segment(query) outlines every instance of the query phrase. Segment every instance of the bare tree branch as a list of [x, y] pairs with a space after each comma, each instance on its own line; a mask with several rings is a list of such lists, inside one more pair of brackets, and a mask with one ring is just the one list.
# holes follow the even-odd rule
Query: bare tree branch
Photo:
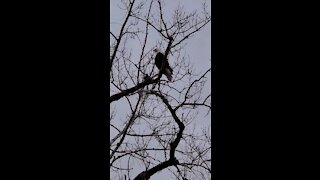
[[161, 94], [155, 91], [150, 91], [150, 94], [153, 94], [161, 98], [164, 103], [165, 103], [171, 114], [173, 118], [178, 125], [179, 127], [179, 131], [176, 138], [173, 142], [170, 143], [170, 159], [164, 162], [163, 162], [152, 168], [139, 174], [134, 180], [141, 180], [148, 179], [153, 175], [158, 172], [170, 166], [177, 165], [179, 164], [179, 161], [176, 159], [175, 154], [176, 149], [182, 137], [183, 132], [185, 127], [176, 114], [175, 110], [173, 110], [172, 106], [171, 106], [166, 98]]
[[127, 24], [129, 18], [131, 14], [133, 6], [135, 2], [135, 0], [131, 0], [133, 1], [130, 1], [130, 7], [124, 22], [122, 25], [121, 30], [120, 30], [118, 38], [116, 38], [117, 42], [111, 58], [110, 60], [110, 64], [109, 68], [110, 67], [109, 71], [111, 71], [114, 59], [115, 59], [116, 55], [118, 49], [122, 38], [124, 33], [124, 29]]
[[[116, 2], [122, 5], [117, 7], [123, 14], [112, 21], [112, 29], [110, 43], [110, 105], [113, 112], [110, 116], [110, 125], [111, 129], [109, 154], [110, 158], [110, 171], [113, 179], [123, 180], [125, 179], [146, 180], [163, 170], [171, 174], [178, 179], [211, 179], [211, 153], [210, 130], [202, 131], [203, 125], [197, 121], [205, 120], [202, 115], [211, 113], [211, 94], [208, 90], [207, 79], [211, 69], [201, 71], [189, 61], [188, 53], [184, 51], [191, 39], [201, 32], [210, 23], [211, 18], [205, 6], [199, 11], [200, 6], [194, 10], [188, 11], [178, 4], [174, 6], [165, 6], [166, 1], [158, 0], [121, 0]], [[161, 48], [173, 71], [172, 82], [162, 78], [163, 69], [155, 67], [155, 54], [151, 54], [155, 48]]]

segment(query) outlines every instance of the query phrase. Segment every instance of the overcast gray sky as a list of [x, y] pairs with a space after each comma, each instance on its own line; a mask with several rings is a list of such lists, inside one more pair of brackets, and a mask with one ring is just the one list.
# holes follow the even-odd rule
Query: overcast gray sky
[[[187, 53], [195, 71], [200, 73], [204, 73], [211, 65], [211, 22], [199, 32], [197, 33], [187, 41], [187, 44], [183, 50]], [[184, 6], [185, 11], [190, 12], [196, 9], [200, 9], [203, 2], [206, 2], [203, 0], [164, 0], [165, 5], [164, 7], [165, 15], [169, 18], [173, 10], [179, 3]], [[119, 10], [118, 6], [119, 0], [110, 0], [110, 25], [111, 31], [117, 34], [124, 17], [124, 11]], [[126, 117], [125, 109], [129, 108], [126, 104], [124, 100], [120, 100], [116, 103], [112, 103], [111, 108], [117, 109], [117, 115], [119, 119]], [[168, 171], [163, 171], [151, 177], [151, 180], [164, 180], [164, 176], [166, 180], [176, 179], [172, 176], [168, 176]], [[207, 127], [211, 127], [211, 113], [207, 116], [200, 119], [198, 119], [202, 122], [197, 122], [197, 126]], [[134, 42], [129, 46], [133, 48], [132, 49], [133, 55], [139, 55], [139, 49], [141, 52], [140, 46]], [[209, 77], [206, 88], [203, 92], [205, 94], [209, 94], [211, 91], [211, 76], [209, 73]], [[211, 1], [207, 1], [207, 9], [211, 14]], [[111, 128], [110, 137], [114, 137], [115, 133]], [[155, 36], [154, 45], [158, 39], [156, 36]], [[169, 62], [174, 61], [174, 59], [169, 59]], [[110, 94], [113, 95], [112, 88]], [[207, 112], [203, 111], [203, 115]], [[152, 39], [152, 35], [150, 38]]]

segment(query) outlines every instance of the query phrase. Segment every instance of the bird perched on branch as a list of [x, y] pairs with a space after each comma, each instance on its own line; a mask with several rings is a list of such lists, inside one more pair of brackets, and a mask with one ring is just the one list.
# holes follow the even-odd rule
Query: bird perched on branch
[[171, 81], [172, 81], [172, 76], [173, 70], [170, 66], [168, 62], [168, 60], [163, 53], [160, 52], [159, 49], [154, 49], [154, 52], [157, 53], [155, 59], [155, 63], [157, 68], [159, 69], [160, 73], [165, 74], [168, 80]]

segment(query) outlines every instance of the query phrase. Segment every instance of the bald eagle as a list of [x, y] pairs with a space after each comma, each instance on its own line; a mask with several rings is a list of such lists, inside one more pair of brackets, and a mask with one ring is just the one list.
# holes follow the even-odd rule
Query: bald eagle
[[[163, 75], [164, 73], [169, 81], [172, 81], [172, 76], [173, 70], [170, 66], [167, 59], [166, 59], [164, 54], [159, 51], [158, 49], [154, 49], [154, 52], [157, 53], [155, 58], [155, 62], [156, 66]], [[162, 65], [164, 65], [163, 69], [162, 67], [161, 69]]]

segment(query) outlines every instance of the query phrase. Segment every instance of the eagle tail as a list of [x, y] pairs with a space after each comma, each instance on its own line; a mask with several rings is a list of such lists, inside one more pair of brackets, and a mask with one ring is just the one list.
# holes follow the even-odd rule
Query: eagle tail
[[171, 80], [172, 82], [172, 71], [169, 70], [171, 69], [166, 68], [165, 71], [165, 73], [164, 73], [170, 82]]

